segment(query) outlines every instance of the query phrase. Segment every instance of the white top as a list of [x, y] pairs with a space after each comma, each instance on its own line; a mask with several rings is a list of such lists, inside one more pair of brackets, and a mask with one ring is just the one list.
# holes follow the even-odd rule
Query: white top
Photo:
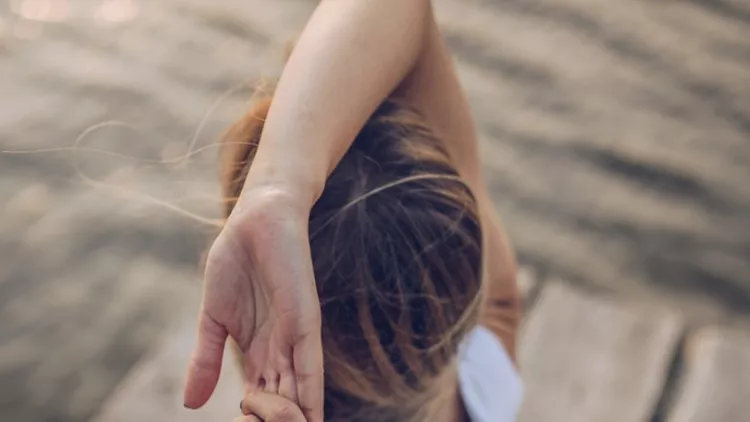
[[458, 366], [458, 373], [460, 392], [465, 407], [472, 422], [515, 422], [521, 402], [523, 390], [522, 381], [509, 356], [500, 341], [491, 331], [484, 327], [478, 325], [463, 341], [460, 352]]

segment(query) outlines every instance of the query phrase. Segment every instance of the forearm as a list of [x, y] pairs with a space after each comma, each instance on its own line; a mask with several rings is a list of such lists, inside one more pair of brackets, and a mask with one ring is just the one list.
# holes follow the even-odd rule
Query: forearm
[[259, 149], [245, 186], [260, 184], [280, 185], [293, 190], [311, 205], [319, 196], [328, 177], [374, 110], [395, 88], [414, 66], [422, 46], [430, 6], [428, 0], [383, 0], [373, 1], [351, 0], [324, 0], [317, 8], [304, 30], [281, 75], [265, 125]]

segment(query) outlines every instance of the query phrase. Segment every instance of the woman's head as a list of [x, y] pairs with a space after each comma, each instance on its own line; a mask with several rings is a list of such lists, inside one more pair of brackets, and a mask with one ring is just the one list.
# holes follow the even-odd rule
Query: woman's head
[[[440, 378], [451, 368], [461, 339], [476, 322], [479, 301], [481, 264], [481, 233], [476, 203], [470, 191], [457, 175], [441, 143], [424, 123], [420, 115], [407, 107], [390, 101], [383, 104], [369, 120], [327, 181], [323, 193], [311, 211], [309, 225], [312, 260], [321, 303], [326, 393], [326, 414], [330, 420], [365, 421], [408, 421], [418, 417], [419, 412], [433, 397]], [[253, 160], [271, 100], [267, 98], [258, 102], [243, 119], [232, 127], [225, 138], [222, 166], [222, 188], [227, 201], [226, 214], [230, 213]]]

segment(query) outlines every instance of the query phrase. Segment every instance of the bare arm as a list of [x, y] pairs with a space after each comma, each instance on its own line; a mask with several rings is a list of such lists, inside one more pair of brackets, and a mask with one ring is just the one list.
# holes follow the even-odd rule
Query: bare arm
[[198, 338], [188, 370], [184, 402], [190, 408], [200, 407], [210, 398], [219, 378], [224, 348], [228, 335], [235, 340], [243, 355], [247, 392], [269, 389], [298, 404], [310, 422], [323, 422], [324, 386], [320, 307], [316, 294], [307, 230], [310, 209], [321, 194], [327, 178], [373, 112], [414, 67], [423, 48], [430, 9], [429, 0], [322, 0], [305, 28], [282, 73], [264, 127], [260, 144], [239, 199], [208, 254]]
[[516, 263], [514, 254], [495, 209], [490, 195], [482, 176], [477, 133], [466, 97], [458, 79], [450, 54], [442, 38], [432, 14], [427, 23], [425, 42], [415, 67], [402, 83], [396, 94], [416, 106], [426, 118], [430, 126], [443, 140], [461, 176], [467, 181], [479, 202], [485, 241], [485, 255], [492, 258], [484, 259], [486, 287], [485, 305], [481, 317], [481, 323], [492, 330], [502, 341], [511, 355], [515, 360], [516, 337], [521, 315], [521, 301], [516, 281]]
[[392, 94], [404, 98], [421, 110], [433, 128], [445, 142], [460, 174], [466, 179], [479, 201], [486, 240], [485, 252], [493, 258], [485, 260], [485, 276], [488, 281], [487, 302], [481, 321], [501, 338], [510, 353], [514, 355], [516, 331], [521, 310], [515, 280], [515, 259], [495, 212], [480, 170], [477, 135], [467, 101], [455, 73], [450, 55], [441, 38], [428, 0], [323, 0], [307, 24], [282, 73], [265, 126], [262, 142], [244, 190], [265, 186], [278, 187], [299, 200], [302, 207], [309, 209], [321, 193], [327, 178], [372, 113], [382, 101]]
[[303, 200], [305, 206], [310, 207], [319, 196], [327, 178], [372, 113], [413, 68], [423, 44], [430, 4], [428, 0], [383, 0], [373, 1], [351, 0], [323, 0], [316, 9], [291, 54], [279, 81], [264, 129], [260, 146], [245, 187], [262, 185], [280, 186]]

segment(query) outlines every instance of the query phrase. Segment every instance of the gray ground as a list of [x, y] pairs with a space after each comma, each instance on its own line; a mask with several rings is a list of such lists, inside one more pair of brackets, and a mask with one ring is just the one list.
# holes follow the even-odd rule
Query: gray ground
[[[215, 150], [209, 147], [186, 161], [180, 159], [194, 139], [197, 147], [211, 146], [218, 132], [245, 109], [253, 80], [276, 74], [283, 45], [292, 38], [315, 3], [308, 1], [90, 0], [77, 2], [30, 0], [6, 2], [0, 9], [0, 150], [25, 150], [71, 146], [84, 130], [104, 121], [120, 121], [92, 131], [78, 146], [127, 156], [83, 150], [0, 155], [0, 421], [86, 421], [141, 354], [151, 346], [181, 305], [193, 306], [199, 284], [198, 263], [214, 228], [155, 203], [154, 198], [207, 218], [217, 217]], [[483, 1], [436, 0], [435, 4], [483, 133], [483, 158], [499, 207], [523, 261], [586, 286], [681, 308], [696, 323], [743, 320], [750, 311], [750, 11], [750, 5], [740, 0], [688, 1], [523, 0]], [[51, 20], [66, 4], [68, 17], [59, 23], [22, 19], [20, 15]]]

